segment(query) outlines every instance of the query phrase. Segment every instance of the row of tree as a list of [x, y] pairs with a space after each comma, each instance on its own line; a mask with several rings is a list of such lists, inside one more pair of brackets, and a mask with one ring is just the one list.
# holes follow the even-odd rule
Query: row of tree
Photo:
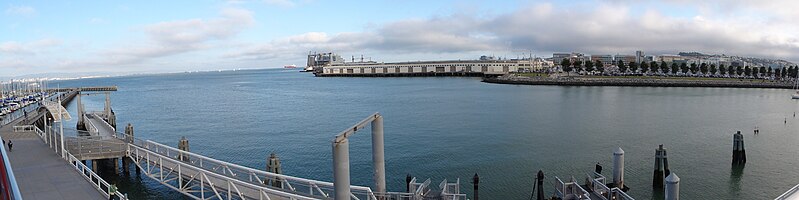
[[[768, 77], [773, 77], [778, 79], [782, 79], [790, 77], [796, 77], [799, 72], [799, 67], [795, 66], [784, 67], [775, 69], [770, 67], [730, 66], [710, 64], [704, 63], [699, 64], [693, 63], [689, 65], [685, 63], [678, 64], [673, 62], [669, 65], [665, 61], [657, 62], [643, 62], [639, 63], [633, 62], [626, 63], [620, 60], [616, 62], [617, 71], [608, 72], [611, 74], [619, 73], [624, 74], [659, 74], [670, 75], [681, 74], [697, 76], [701, 75], [710, 76], [753, 77], [757, 78]], [[564, 59], [560, 63], [563, 71], [569, 73], [572, 71], [598, 72], [604, 74], [606, 73], [603, 63], [599, 60], [593, 61], [579, 61], [572, 62], [568, 59]]]

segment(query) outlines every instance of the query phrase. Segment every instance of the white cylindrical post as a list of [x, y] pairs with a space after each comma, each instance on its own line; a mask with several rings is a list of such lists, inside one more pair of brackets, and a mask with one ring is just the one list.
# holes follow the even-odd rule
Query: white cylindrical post
[[384, 155], [384, 145], [383, 122], [383, 117], [376, 113], [375, 119], [371, 122], [372, 128], [372, 146], [373, 162], [374, 172], [375, 192], [382, 194], [386, 192], [385, 164]]
[[679, 178], [675, 173], [670, 173], [672, 174], [668, 176], [665, 181], [666, 182], [665, 191], [665, 200], [679, 200], [679, 183], [680, 179]]
[[64, 144], [64, 131], [63, 127], [64, 121], [62, 111], [62, 102], [60, 98], [59, 97], [59, 102], [58, 106], [59, 110], [60, 134], [60, 142], [62, 158], [65, 158], [66, 160], [66, 154]]
[[624, 169], [624, 152], [620, 147], [612, 154], [614, 154], [613, 159], [614, 164], [613, 167], [613, 183], [615, 183], [618, 188], [623, 189], [624, 187], [623, 183]]
[[349, 160], [348, 139], [343, 139], [338, 142], [334, 141], [332, 146], [333, 150], [334, 182], [334, 196], [336, 200], [349, 200], [351, 192], [350, 189], [350, 179]]

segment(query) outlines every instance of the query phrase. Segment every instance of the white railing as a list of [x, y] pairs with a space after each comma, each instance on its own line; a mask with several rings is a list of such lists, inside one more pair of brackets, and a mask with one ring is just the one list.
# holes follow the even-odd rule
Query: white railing
[[798, 184], [776, 198], [774, 199], [777, 200], [783, 200], [792, 199], [797, 192], [799, 192], [799, 184]]
[[577, 182], [571, 181], [565, 184], [559, 177], [555, 176], [556, 181], [555, 184], [557, 194], [560, 198], [564, 198], [566, 196], [570, 194], [575, 195], [576, 198], [581, 199], [590, 199], [590, 194], [576, 183]]
[[[321, 198], [333, 198], [329, 195], [334, 191], [333, 183], [301, 178], [258, 170], [223, 161], [218, 160], [190, 152], [184, 151], [165, 145], [151, 141], [145, 141], [134, 139], [134, 146], [140, 147], [146, 149], [174, 160], [181, 160], [199, 168], [223, 175], [230, 178], [254, 184], [263, 184], [265, 180], [275, 180], [279, 181], [281, 190], [293, 193]], [[361, 199], [374, 200], [378, 198], [369, 187], [357, 186], [351, 186], [351, 196], [355, 199]], [[118, 136], [125, 134], [117, 134]]]
[[[98, 191], [106, 197], [109, 197], [110, 185], [105, 181], [98, 175], [85, 165], [84, 166], [83, 162], [67, 152], [68, 158], [69, 163], [73, 166], [75, 170], [81, 173], [85, 179], [91, 183]], [[124, 194], [117, 190], [114, 194], [118, 198], [122, 200], [127, 199]]]
[[611, 189], [612, 197], [612, 199], [619, 200], [634, 200], [634, 198], [633, 198], [620, 189], [615, 187]]
[[465, 194], [460, 194], [460, 183], [458, 178], [455, 183], [448, 183], [446, 179], [444, 179], [439, 185], [439, 189], [441, 189], [441, 197], [445, 200], [463, 200], [467, 199]]
[[22, 200], [22, 196], [12, 168], [9, 160], [8, 159], [7, 153], [4, 147], [0, 147], [0, 155], [2, 158], [1, 164], [2, 166], [2, 171], [4, 179], [0, 183], [2, 190], [1, 194], [2, 194], [3, 199], [7, 199]]
[[129, 145], [128, 156], [133, 159], [138, 168], [142, 169], [148, 177], [157, 180], [168, 187], [194, 198], [201, 199], [229, 199], [233, 198], [240, 199], [283, 199], [302, 200], [319, 199], [271, 188], [261, 184], [256, 184], [228, 177], [193, 165], [169, 156], [166, 156], [148, 149], [134, 145]]
[[[88, 119], [84, 121], [84, 124], [89, 124], [85, 126], [90, 135], [99, 135], [99, 131], [95, 124], [90, 122], [92, 121]], [[90, 118], [96, 117], [97, 116], [91, 115], [86, 115], [83, 117]]]
[[21, 126], [13, 126], [13, 131], [16, 132], [35, 132], [35, 129], [39, 129], [38, 128], [32, 125], [23, 125]]

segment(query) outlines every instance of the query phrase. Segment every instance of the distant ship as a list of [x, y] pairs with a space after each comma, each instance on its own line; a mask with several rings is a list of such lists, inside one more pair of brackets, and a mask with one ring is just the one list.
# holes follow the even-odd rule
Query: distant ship
[[285, 65], [284, 68], [287, 69], [292, 69], [296, 68], [296, 65], [292, 65], [294, 64], [290, 65]]

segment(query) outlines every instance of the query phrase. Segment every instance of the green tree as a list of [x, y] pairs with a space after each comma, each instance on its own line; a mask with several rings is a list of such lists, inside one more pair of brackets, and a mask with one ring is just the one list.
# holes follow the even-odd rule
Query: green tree
[[773, 75], [773, 71], [772, 67], [768, 67], [767, 72], [768, 73], [766, 73], [768, 77], [771, 77]]
[[572, 67], [573, 67], [575, 72], [578, 72], [584, 70], [582, 69], [583, 61], [579, 60], [577, 60], [572, 63]]
[[766, 70], [765, 66], [761, 66], [759, 69], [759, 71], [758, 75], [761, 76], [765, 76], [767, 72], [767, 68]]
[[619, 70], [620, 73], [626, 73], [627, 71], [627, 66], [625, 66], [625, 64], [622, 60], [618, 60], [617, 62], [617, 66]]
[[711, 75], [715, 75], [717, 71], [717, 68], [715, 64], [711, 64], [709, 70], [709, 71]]
[[775, 78], [777, 79], [781, 79], [781, 68], [776, 68], [774, 71]]
[[745, 66], [744, 69], [744, 74], [747, 76], [751, 76], [752, 74], [752, 70], [749, 66]]
[[639, 67], [637, 63], [635, 62], [631, 62], [629, 63], [630, 69], [632, 72], [633, 73], [637, 73], [638, 71], [638, 67]]
[[738, 65], [740, 66], [737, 66], [736, 71], [737, 75], [740, 76], [746, 73], [745, 72], [745, 71], [742, 66]]
[[703, 75], [708, 73], [708, 65], [705, 63], [701, 63], [700, 67], [700, 71], [701, 71]]
[[604, 65], [600, 60], [596, 60], [594, 66], [595, 64], [596, 70], [600, 73], [604, 73]]
[[678, 63], [672, 62], [671, 67], [671, 71], [670, 69], [671, 74], [675, 74], [678, 73], [679, 68], [677, 64]]
[[649, 67], [650, 65], [650, 70], [648, 70], [652, 73], [657, 73], [660, 68], [658, 65], [658, 63], [654, 61], [652, 61], [651, 63], [650, 61]]
[[563, 71], [567, 72], [567, 74], [568, 76], [571, 70], [572, 72], [571, 63], [567, 58], [566, 58], [565, 58], [560, 62]]
[[727, 69], [725, 65], [724, 64], [720, 64], [719, 69], [719, 74], [721, 75], [725, 75], [727, 73]]
[[682, 73], [684, 74], [688, 73], [689, 69], [688, 65], [685, 63], [681, 63], [680, 68]]
[[662, 74], [663, 73], [668, 74], [669, 72], [669, 67], [665, 61], [661, 61], [660, 66]]
[[697, 66], [696, 63], [692, 63], [690, 69], [690, 70], [692, 74], [696, 74], [699, 71]]
[[642, 73], [646, 74], [649, 69], [649, 65], [645, 62], [643, 60], [640, 64], [640, 68]]
[[787, 75], [787, 68], [783, 67], [782, 66], [781, 71], [780, 77], [785, 78]]
[[586, 61], [585, 64], [585, 70], [588, 72], [593, 72], [594, 70], [594, 62], [588, 61]]

